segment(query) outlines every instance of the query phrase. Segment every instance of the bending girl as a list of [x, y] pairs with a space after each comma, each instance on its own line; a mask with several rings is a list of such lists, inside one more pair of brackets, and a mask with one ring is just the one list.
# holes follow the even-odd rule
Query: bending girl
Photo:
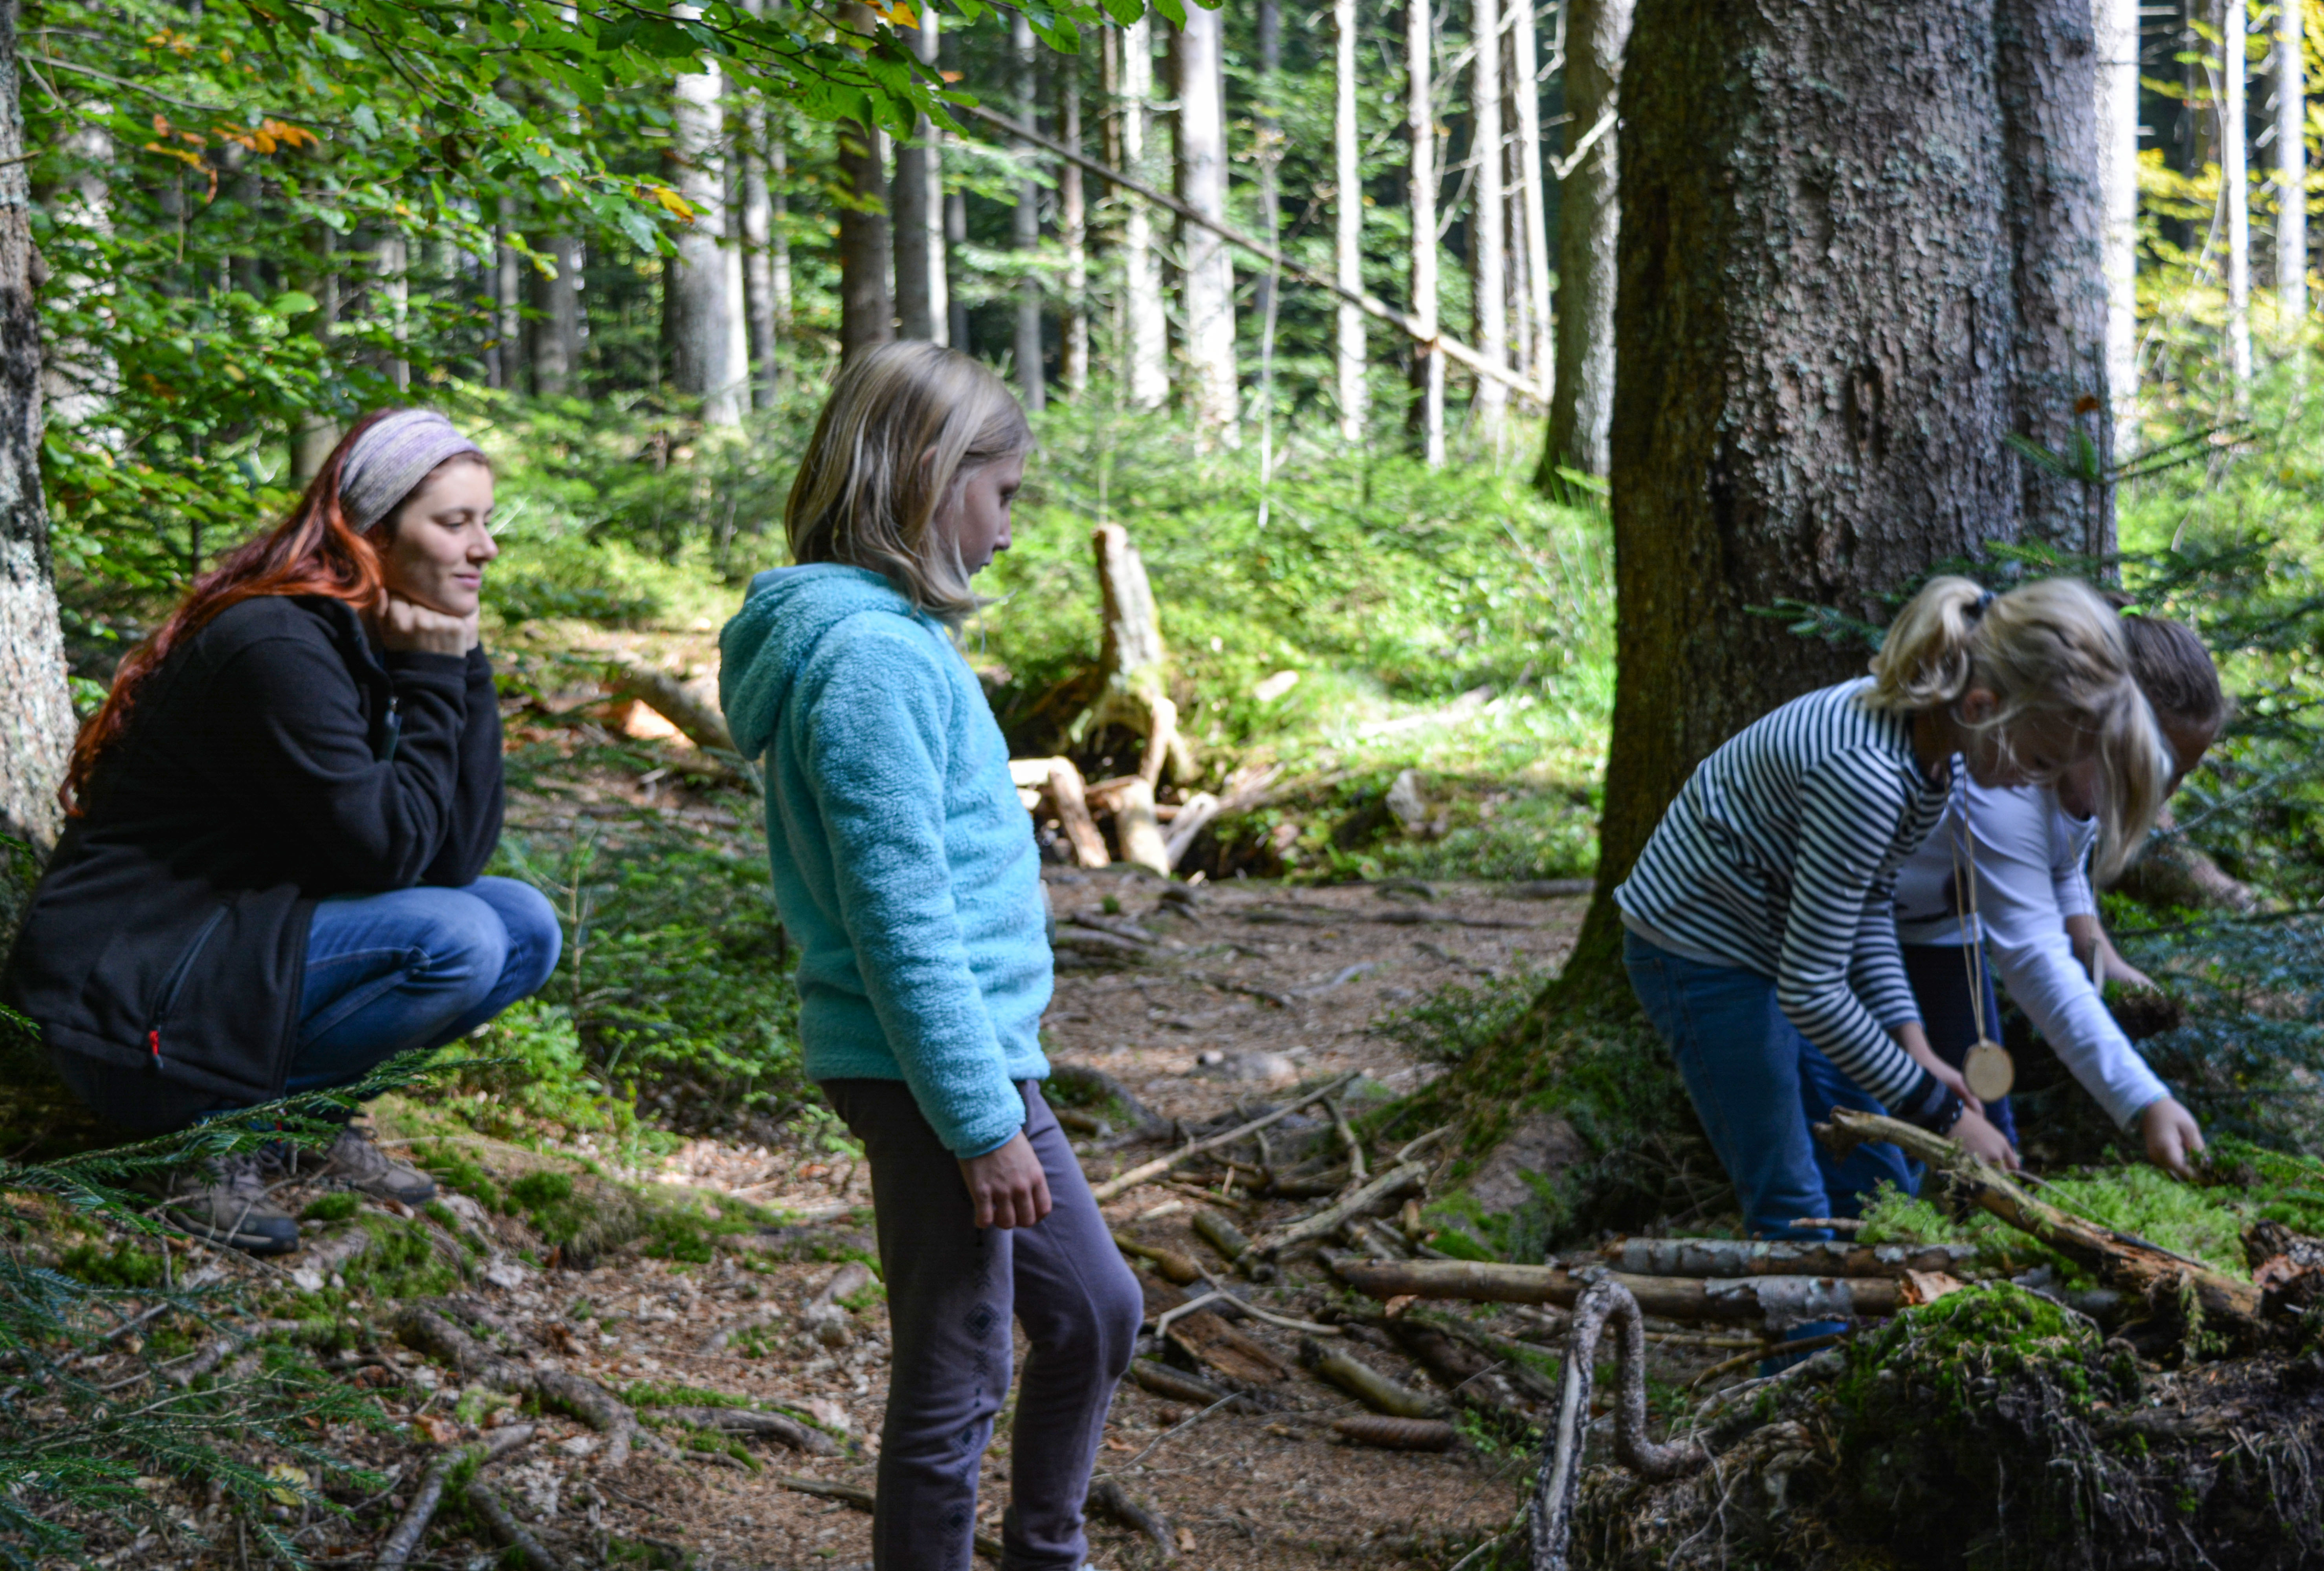
[[1802, 1220], [1856, 1214], [1859, 1198], [1884, 1178], [1910, 1190], [1913, 1177], [1895, 1146], [1866, 1145], [1842, 1162], [1821, 1150], [1809, 1131], [1836, 1106], [1886, 1112], [1954, 1137], [1987, 1158], [2014, 1163], [2014, 1154], [1952, 1069], [1930, 1051], [1899, 954], [1891, 900], [1898, 865], [1930, 835], [1949, 801], [1957, 767], [1986, 786], [2047, 781], [2091, 758], [2104, 782], [2099, 866], [2117, 867], [2158, 812], [2171, 768], [2153, 718], [2135, 682], [2115, 612], [2088, 585], [2061, 578], [2028, 583], [1997, 598], [1964, 578], [1933, 580], [1896, 618], [1867, 677], [1806, 694], [1754, 722], [1703, 761], [1669, 809], [1615, 897], [1626, 926], [1625, 965], [1650, 1019], [1670, 1044], [1693, 1104], [1757, 1236], [1827, 1237]]
[[[207, 1114], [353, 1082], [398, 1052], [451, 1042], [540, 987], [557, 962], [560, 930], [544, 896], [515, 880], [478, 877], [498, 841], [503, 814], [502, 735], [492, 668], [477, 633], [481, 579], [498, 550], [488, 530], [493, 476], [482, 453], [437, 412], [403, 409], [367, 416], [341, 441], [290, 517], [201, 577], [151, 639], [124, 660], [105, 704], [81, 731], [65, 790], [70, 822], [35, 894], [7, 978], [20, 1009], [38, 1023], [57, 1072], [97, 1114], [141, 1133], [180, 1128]], [[171, 1181], [171, 1215], [189, 1230], [254, 1253], [294, 1249], [297, 1220], [268, 1199], [263, 1160], [254, 1155], [204, 1164]], [[328, 1172], [355, 1188], [411, 1204], [431, 1197], [433, 1183], [351, 1124], [327, 1155]]]
[[789, 494], [785, 523], [798, 566], [761, 574], [723, 635], [722, 698], [741, 751], [764, 755], [770, 850], [778, 910], [802, 948], [798, 977], [805, 1066], [867, 1151], [894, 1348], [872, 1534], [878, 1571], [965, 1571], [972, 1551], [980, 1459], [1010, 1386], [1012, 1311], [1031, 1344], [1015, 1416], [1004, 1566], [1068, 1571], [1084, 1564], [1082, 1507], [1111, 1394], [1134, 1347], [1143, 1301], [1038, 1084], [1048, 1072], [1038, 1028], [1053, 988], [1036, 840], [1009, 776], [1007, 745], [953, 633], [977, 603], [968, 580], [1010, 542], [1010, 507], [1033, 440], [1022, 412], [998, 377], [971, 358], [923, 343], [892, 343], [842, 371]]

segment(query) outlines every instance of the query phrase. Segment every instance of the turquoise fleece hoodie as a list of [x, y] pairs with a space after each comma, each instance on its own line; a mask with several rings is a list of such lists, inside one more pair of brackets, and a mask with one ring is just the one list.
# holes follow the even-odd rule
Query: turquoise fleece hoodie
[[1035, 838], [1009, 775], [1007, 747], [976, 678], [938, 621], [917, 612], [883, 574], [850, 565], [812, 565], [759, 574], [722, 636], [721, 701], [740, 752], [765, 758], [767, 828], [777, 911], [803, 951], [798, 973], [805, 1069], [810, 1079], [870, 1078], [904, 1080], [945, 1147], [963, 1159], [991, 1152], [1020, 1130], [1026, 1112], [1015, 1082], [1048, 1076], [1037, 1032], [1054, 985]]

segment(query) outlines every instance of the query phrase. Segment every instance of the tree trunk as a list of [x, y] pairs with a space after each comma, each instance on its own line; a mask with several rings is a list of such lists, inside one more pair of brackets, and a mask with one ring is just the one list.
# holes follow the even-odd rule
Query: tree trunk
[[[1472, 71], [1472, 152], [1475, 172], [1471, 220], [1474, 278], [1474, 310], [1478, 351], [1496, 365], [1508, 363], [1506, 194], [1501, 60], [1504, 54], [1499, 0], [1471, 0], [1474, 57]], [[1489, 378], [1477, 379], [1472, 407], [1477, 436], [1499, 455], [1508, 398], [1507, 385]], [[1512, 0], [1525, 5], [1532, 0]]]
[[1563, 465], [1595, 476], [1608, 474], [1615, 377], [1614, 324], [1619, 217], [1618, 137], [1612, 124], [1600, 125], [1616, 113], [1626, 43], [1632, 32], [1633, 0], [1568, 0], [1565, 80], [1569, 150], [1579, 149], [1584, 137], [1597, 137], [1563, 174], [1561, 185], [1555, 368], [1548, 431], [1536, 485], [1546, 492], [1558, 492], [1557, 468]]
[[493, 286], [494, 343], [490, 362], [494, 387], [512, 390], [521, 384], [521, 346], [522, 333], [521, 300], [524, 284], [523, 260], [512, 243], [515, 231], [514, 198], [505, 195], [498, 198], [498, 220], [494, 228]]
[[[1357, 92], [1358, 19], [1355, 0], [1333, 0], [1335, 60], [1334, 161], [1335, 168], [1335, 280], [1344, 290], [1360, 292], [1363, 287], [1361, 239], [1362, 203]], [[1351, 444], [1365, 437], [1368, 418], [1367, 349], [1363, 311], [1344, 298], [1338, 303], [1336, 319], [1336, 384], [1342, 437]]]
[[[1127, 388], [1130, 407], [1142, 409], [1158, 408], [1168, 396], [1167, 326], [1151, 210], [1142, 198], [1125, 196], [1122, 248]], [[1121, 64], [1118, 109], [1122, 157], [1127, 172], [1150, 185], [1158, 183], [1152, 152], [1153, 59], [1150, 21], [1143, 17], [1120, 32]]]
[[1525, 266], [1523, 287], [1530, 320], [1531, 342], [1525, 346], [1524, 360], [1533, 381], [1547, 386], [1553, 381], [1555, 354], [1552, 318], [1552, 271], [1548, 250], [1542, 145], [1538, 47], [1533, 5], [1526, 0], [1512, 0], [1515, 19], [1511, 35], [1512, 82], [1517, 145], [1517, 175], [1519, 189], [1519, 220]]
[[[1087, 292], [1087, 216], [1083, 174], [1079, 166], [1066, 161], [1058, 170], [1059, 227], [1065, 262], [1062, 318], [1062, 378], [1069, 393], [1077, 397], [1087, 389], [1090, 372], [1090, 329]], [[1079, 60], [1066, 56], [1058, 71], [1058, 141], [1078, 152], [1082, 148], [1082, 138]]]
[[[1254, 22], [1256, 63], [1253, 161], [1258, 176], [1259, 233], [1272, 245], [1277, 243], [1281, 228], [1278, 172], [1281, 156], [1281, 125], [1273, 109], [1277, 78], [1280, 69], [1282, 32], [1280, 0], [1258, 0]], [[1263, 273], [1255, 282], [1254, 314], [1264, 319], [1272, 319], [1277, 280]]]
[[2246, 109], [2246, 99], [2248, 16], [2246, 0], [2222, 0], [2222, 89], [2218, 117], [2219, 161], [2227, 220], [2227, 355], [2236, 396], [2239, 403], [2246, 394], [2253, 372], [2249, 320], [2249, 234]]
[[773, 246], [774, 210], [770, 181], [767, 116], [763, 104], [754, 94], [745, 104], [739, 155], [742, 161], [742, 296], [752, 373], [751, 383], [752, 406], [761, 409], [773, 407], [777, 384], [778, 319], [773, 283]]
[[[410, 241], [402, 234], [392, 232], [379, 237], [374, 247], [374, 267], [392, 337], [399, 345], [407, 341], [410, 289]], [[410, 381], [410, 362], [398, 353], [388, 360], [385, 369], [391, 381], [400, 390], [409, 390]]]
[[[1618, 620], [1617, 693], [1600, 833], [1598, 895], [1569, 978], [1617, 988], [1618, 923], [1609, 897], [1696, 763], [1742, 726], [1786, 700], [1862, 670], [1862, 654], [1798, 636], [1753, 609], [1801, 600], [1879, 620], [1878, 596], [1941, 558], [2016, 536], [2024, 492], [2004, 438], [2016, 406], [2010, 372], [2015, 335], [2005, 142], [1991, 0], [1928, 0], [1909, 9], [1775, 5], [1702, 10], [1683, 0], [1646, 0], [1625, 70], [1618, 379], [1609, 446]], [[2037, 73], [2087, 115], [2091, 82]]]
[[[1240, 442], [1232, 262], [1224, 241], [1211, 229], [1182, 225], [1180, 250], [1185, 260], [1183, 283], [1190, 407], [1197, 424], [1210, 437], [1232, 447]], [[1226, 221], [1227, 172], [1223, 95], [1223, 23], [1221, 12], [1197, 8], [1188, 11], [1185, 28], [1177, 36], [1178, 87], [1177, 141], [1183, 199], [1204, 217]]]
[[[16, 67], [19, 0], [0, 0], [0, 690], [8, 695], [0, 705], [0, 832], [24, 841], [45, 857], [63, 825], [56, 796], [77, 728], [66, 671], [39, 463], [42, 439], [41, 348], [35, 295], [43, 270], [32, 242], [30, 195]], [[14, 857], [0, 857], [0, 938], [11, 939], [28, 891], [15, 884]]]
[[[309, 253], [313, 258], [312, 270], [300, 284], [318, 301], [318, 308], [307, 321], [307, 329], [319, 345], [329, 345], [340, 316], [341, 294], [338, 268], [336, 264], [337, 231], [318, 220], [309, 225]], [[288, 487], [303, 493], [341, 437], [339, 427], [324, 411], [309, 410], [293, 419], [289, 435]]]
[[2095, 0], [2098, 57], [2098, 104], [2105, 280], [2107, 300], [2105, 360], [2113, 429], [2112, 450], [2118, 457], [2130, 455], [2139, 446], [2136, 298], [2139, 124], [2140, 0]]
[[2307, 255], [2303, 0], [2281, 0], [2277, 32], [2277, 96], [2275, 116], [2278, 169], [2278, 216], [2275, 234], [2275, 284], [2282, 339], [2289, 345], [2299, 345], [2307, 309]]
[[1435, 116], [1433, 103], [1434, 25], [1429, 0], [1406, 0], [1407, 130], [1410, 143], [1407, 195], [1410, 237], [1410, 314], [1416, 339], [1412, 350], [1417, 397], [1414, 410], [1422, 457], [1431, 468], [1444, 463], [1444, 358], [1426, 345], [1437, 330], [1437, 294]]
[[[2091, 110], [2098, 91], [2098, 52], [2090, 0], [1998, 0], [1993, 8], [1996, 87], [2003, 115], [2004, 205], [2011, 238], [2016, 326], [2011, 429], [2053, 454], [2070, 455], [2081, 442], [2102, 456], [2111, 438], [2105, 360], [2107, 317], [2099, 125]], [[2110, 491], [2020, 458], [2018, 528], [2021, 535], [2096, 558], [2110, 555], [2115, 545]]]
[[[768, 145], [770, 226], [768, 289], [773, 333], [778, 339], [790, 335], [795, 319], [793, 281], [788, 225], [788, 168], [787, 138], [780, 130], [770, 132]], [[782, 384], [782, 373], [779, 364], [772, 380], [777, 388]]]
[[581, 273], [584, 259], [582, 242], [570, 233], [549, 235], [544, 243], [556, 268], [554, 276], [538, 279], [536, 308], [541, 318], [533, 326], [531, 363], [533, 390], [540, 398], [562, 398], [572, 392], [581, 357]]
[[[1046, 405], [1046, 377], [1042, 289], [1036, 270], [1040, 237], [1039, 205], [1042, 187], [1033, 173], [1034, 149], [1030, 143], [1020, 140], [1012, 143], [1012, 151], [1025, 172], [1018, 182], [1011, 226], [1011, 245], [1025, 270], [1017, 287], [1013, 357], [1021, 399], [1029, 412], [1039, 412]], [[1011, 13], [1010, 35], [1018, 123], [1035, 129], [1038, 92], [1036, 48], [1029, 22], [1022, 11]]]
[[872, 126], [843, 122], [837, 128], [837, 161], [843, 185], [852, 199], [842, 207], [838, 217], [842, 308], [842, 363], [851, 361], [862, 351], [894, 340], [894, 312], [888, 275], [890, 244], [881, 133]]
[[[907, 339], [946, 343], [949, 325], [941, 208], [941, 164], [936, 129], [925, 114], [917, 119], [912, 137], [896, 148], [894, 179], [894, 263], [899, 336]], [[935, 65], [939, 47], [937, 14], [925, 7], [918, 13], [918, 28], [905, 29], [915, 55], [924, 65]]]
[[722, 155], [721, 72], [714, 63], [706, 69], [678, 77], [674, 84], [672, 134], [673, 184], [694, 215], [677, 237], [676, 254], [666, 262], [664, 326], [671, 383], [677, 392], [700, 400], [705, 425], [731, 427], [740, 422], [742, 390], [727, 378], [732, 310], [724, 244], [724, 183]]

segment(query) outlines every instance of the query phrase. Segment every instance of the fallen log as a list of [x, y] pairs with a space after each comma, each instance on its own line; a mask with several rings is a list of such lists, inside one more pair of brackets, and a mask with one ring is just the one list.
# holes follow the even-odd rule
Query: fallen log
[[[1206, 1308], [1171, 1317], [1166, 1334], [1167, 1339], [1192, 1358], [1241, 1385], [1262, 1388], [1288, 1380], [1292, 1372], [1269, 1347], [1235, 1329]], [[1188, 1302], [1186, 1295], [1140, 1272], [1139, 1279], [1145, 1300], [1145, 1318], [1157, 1322]]]
[[1222, 804], [1219, 798], [1208, 792], [1197, 792], [1189, 796], [1174, 815], [1166, 841], [1166, 854], [1168, 866], [1175, 870], [1204, 829], [1220, 815]]
[[1599, 1251], [1618, 1271], [1635, 1275], [1720, 1278], [1783, 1275], [1859, 1277], [1902, 1276], [1912, 1271], [1954, 1272], [1975, 1263], [1977, 1250], [1968, 1245], [1868, 1245], [1821, 1241], [1764, 1241], [1681, 1238], [1625, 1238], [1607, 1243]]
[[1233, 1144], [1335, 1093], [1358, 1078], [1361, 1071], [1350, 1071], [1266, 1115], [1222, 1134], [1192, 1143], [1162, 1158], [1154, 1159], [1093, 1187], [1093, 1197], [1101, 1204], [1139, 1184], [1168, 1172], [1196, 1156]]
[[616, 693], [646, 704], [661, 715], [699, 747], [734, 755], [737, 749], [718, 704], [715, 675], [684, 681], [659, 669], [632, 652], [613, 649], [604, 656], [610, 684]]
[[1114, 1234], [1111, 1238], [1122, 1253], [1150, 1262], [1167, 1280], [1178, 1286], [1186, 1286], [1204, 1280], [1204, 1273], [1199, 1264], [1185, 1254], [1165, 1247], [1147, 1245]]
[[1452, 1424], [1440, 1419], [1400, 1418], [1367, 1414], [1344, 1417], [1334, 1421], [1333, 1430], [1349, 1440], [1379, 1448], [1424, 1452], [1443, 1452], [1453, 1449], [1458, 1444], [1458, 1431]]
[[2262, 1290], [2144, 1240], [2065, 1212], [2030, 1195], [1997, 1166], [1969, 1152], [1952, 1141], [1899, 1120], [1836, 1108], [1830, 1124], [1816, 1125], [1816, 1135], [1830, 1148], [1843, 1153], [1868, 1141], [1890, 1143], [1945, 1177], [1955, 1190], [2005, 1222], [2035, 1238], [2107, 1284], [2150, 1299], [2191, 1291], [2208, 1326], [2225, 1328], [2246, 1346], [2268, 1340], [2271, 1331], [2262, 1314]]
[[1144, 1357], [1133, 1360], [1130, 1376], [1139, 1386], [1153, 1395], [1204, 1408], [1223, 1402], [1237, 1412], [1254, 1413], [1265, 1410], [1249, 1398], [1222, 1389], [1203, 1379]]
[[1298, 1219], [1252, 1242], [1252, 1252], [1269, 1258], [1296, 1245], [1328, 1237], [1344, 1223], [1381, 1202], [1424, 1185], [1427, 1166], [1416, 1162], [1398, 1164], [1348, 1194], [1344, 1199], [1306, 1217]]
[[1086, 801], [1084, 778], [1070, 758], [1054, 758], [1010, 760], [1011, 782], [1020, 788], [1045, 791], [1079, 866], [1092, 870], [1110, 867], [1111, 859]]
[[1239, 1263], [1251, 1249], [1250, 1240], [1228, 1218], [1213, 1210], [1205, 1209], [1196, 1212], [1191, 1222], [1192, 1229], [1214, 1249], [1231, 1264]]
[[1318, 1377], [1340, 1387], [1379, 1412], [1400, 1419], [1420, 1419], [1434, 1417], [1438, 1406], [1433, 1400], [1382, 1374], [1342, 1348], [1327, 1348], [1311, 1339], [1303, 1339], [1300, 1348], [1301, 1364]]
[[494, 1431], [480, 1445], [444, 1451], [423, 1472], [409, 1507], [387, 1537], [374, 1562], [374, 1571], [401, 1571], [419, 1547], [438, 1507], [450, 1474], [463, 1463], [472, 1461], [480, 1469], [531, 1440], [537, 1431], [534, 1425], [515, 1425]]
[[[1904, 1303], [1900, 1284], [1895, 1279], [1793, 1276], [1723, 1279], [1680, 1279], [1607, 1272], [1603, 1277], [1628, 1291], [1645, 1314], [1665, 1319], [1783, 1326], [1813, 1320], [1894, 1315]], [[1342, 1261], [1338, 1274], [1358, 1290], [1385, 1301], [1396, 1297], [1575, 1306], [1590, 1285], [1588, 1277], [1561, 1268], [1461, 1261], [1416, 1261], [1394, 1263]]]

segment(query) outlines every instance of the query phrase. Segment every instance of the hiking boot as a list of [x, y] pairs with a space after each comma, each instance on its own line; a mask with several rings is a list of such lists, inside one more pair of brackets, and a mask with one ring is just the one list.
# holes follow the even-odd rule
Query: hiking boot
[[434, 1199], [438, 1190], [432, 1179], [408, 1162], [390, 1156], [378, 1145], [371, 1131], [347, 1125], [326, 1153], [322, 1176], [357, 1191], [416, 1208]]
[[249, 1153], [197, 1163], [171, 1175], [164, 1189], [165, 1216], [193, 1236], [255, 1254], [275, 1254], [294, 1251], [300, 1243], [297, 1218], [269, 1199], [266, 1182], [268, 1164], [260, 1153]]

